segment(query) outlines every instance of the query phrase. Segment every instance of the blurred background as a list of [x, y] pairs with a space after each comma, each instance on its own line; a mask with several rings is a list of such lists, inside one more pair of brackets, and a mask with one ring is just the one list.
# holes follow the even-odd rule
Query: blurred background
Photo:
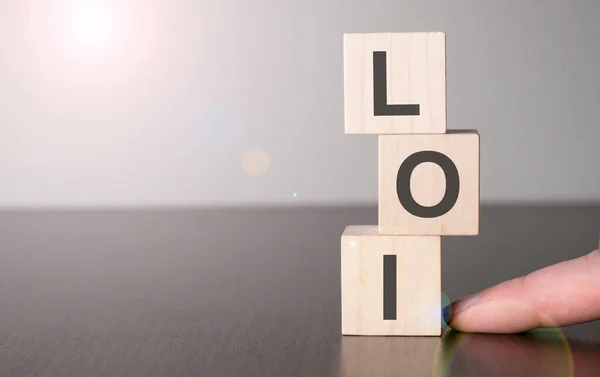
[[448, 129], [479, 129], [481, 136], [481, 198], [483, 203], [551, 202], [600, 202], [599, 146], [600, 136], [600, 30], [597, 26], [600, 4], [597, 0], [496, 1], [456, 0], [327, 0], [281, 1], [265, 0], [0, 0], [0, 208], [87, 207], [141, 207], [258, 204], [375, 204], [377, 200], [377, 136], [344, 136], [343, 109], [342, 33], [347, 32], [445, 31], [447, 35], [447, 85]]

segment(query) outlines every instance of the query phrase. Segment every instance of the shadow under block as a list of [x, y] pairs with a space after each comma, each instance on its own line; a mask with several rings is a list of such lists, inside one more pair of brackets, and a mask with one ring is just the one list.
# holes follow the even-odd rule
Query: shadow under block
[[341, 269], [342, 335], [397, 336], [441, 336], [441, 236], [419, 237], [387, 236], [379, 234], [377, 226], [348, 226], [341, 237]]
[[479, 134], [475, 131], [453, 131], [446, 134], [426, 135], [379, 135], [379, 158], [378, 211], [379, 233], [389, 235], [413, 235], [417, 236], [430, 235], [448, 236], [457, 235], [477, 235], [479, 231], [480, 181], [480, 143]]
[[441, 32], [421, 33], [384, 33], [344, 34], [344, 88], [345, 134], [421, 134], [444, 133], [446, 129], [446, 49], [445, 33]]

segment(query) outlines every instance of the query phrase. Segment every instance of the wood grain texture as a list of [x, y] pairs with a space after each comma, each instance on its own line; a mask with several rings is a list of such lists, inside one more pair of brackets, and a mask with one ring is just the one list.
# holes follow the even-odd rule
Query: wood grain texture
[[[351, 226], [346, 229], [341, 238], [342, 335], [416, 336], [439, 336], [441, 332], [441, 238], [436, 236], [424, 237], [410, 237], [378, 235], [377, 226]], [[383, 273], [383, 255], [397, 255], [396, 303], [396, 320], [384, 320]]]
[[[382, 33], [344, 34], [344, 82], [345, 134], [419, 134], [442, 133], [446, 132], [446, 62], [445, 33], [441, 32], [421, 33]], [[420, 104], [420, 116], [374, 116], [373, 63], [373, 51], [385, 51], [387, 56], [387, 92], [388, 104]]]
[[[480, 177], [480, 147], [479, 134], [475, 131], [458, 131], [437, 135], [387, 135], [379, 136], [379, 233], [390, 235], [438, 235], [442, 236], [461, 235], [477, 235], [479, 231]], [[432, 151], [439, 152], [450, 159], [456, 168], [459, 181], [458, 194], [454, 205], [444, 214], [430, 218], [415, 216], [400, 202], [397, 188], [399, 167], [412, 155], [424, 151]], [[410, 191], [415, 202], [424, 207], [435, 207], [442, 201], [447, 189], [446, 176], [440, 166], [431, 162], [424, 162], [415, 167], [408, 179], [410, 180]]]

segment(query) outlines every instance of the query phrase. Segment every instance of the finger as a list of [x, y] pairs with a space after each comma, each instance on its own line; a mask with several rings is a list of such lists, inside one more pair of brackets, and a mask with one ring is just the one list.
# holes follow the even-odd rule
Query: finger
[[571, 325], [600, 319], [600, 250], [596, 250], [588, 255], [551, 266], [532, 273], [526, 276], [511, 280], [485, 290], [477, 295], [466, 297], [452, 304], [452, 315], [449, 325], [457, 330], [469, 332], [498, 333], [517, 333], [540, 327], [551, 327]]

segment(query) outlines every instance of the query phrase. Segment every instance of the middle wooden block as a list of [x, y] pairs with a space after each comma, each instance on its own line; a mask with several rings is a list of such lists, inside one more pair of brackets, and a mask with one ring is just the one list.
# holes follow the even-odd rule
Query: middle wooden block
[[379, 135], [379, 233], [389, 235], [440, 235], [478, 235], [479, 228], [479, 134], [475, 131], [452, 131], [446, 134], [416, 135]]

